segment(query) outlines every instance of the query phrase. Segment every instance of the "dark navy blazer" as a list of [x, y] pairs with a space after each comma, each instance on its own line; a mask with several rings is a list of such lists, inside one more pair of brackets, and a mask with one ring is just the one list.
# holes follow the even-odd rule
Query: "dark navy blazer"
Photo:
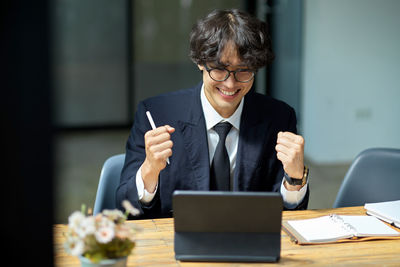
[[[121, 203], [126, 198], [143, 213], [141, 218], [147, 218], [171, 216], [172, 206], [172, 195], [175, 190], [209, 190], [209, 173], [210, 165], [205, 120], [201, 104], [200, 95], [202, 83], [193, 88], [174, 92], [150, 98], [139, 103], [134, 122], [126, 147], [126, 159], [121, 175], [120, 184], [116, 192], [117, 206], [122, 210]], [[283, 176], [283, 168], [281, 163], [277, 158], [275, 148], [278, 131], [288, 131], [296, 133], [296, 118], [294, 110], [285, 103], [264, 95], [256, 93], [251, 90], [245, 97], [240, 126], [239, 139], [233, 187], [235, 191], [256, 191], [279, 192]], [[173, 153], [165, 169], [161, 171], [156, 196], [150, 204], [144, 205], [139, 202], [136, 186], [136, 174], [145, 158], [144, 134], [151, 129], [145, 113], [150, 110], [156, 126], [169, 125], [175, 128], [175, 132], [170, 136], [173, 143]], [[307, 209], [309, 190], [297, 209]]]

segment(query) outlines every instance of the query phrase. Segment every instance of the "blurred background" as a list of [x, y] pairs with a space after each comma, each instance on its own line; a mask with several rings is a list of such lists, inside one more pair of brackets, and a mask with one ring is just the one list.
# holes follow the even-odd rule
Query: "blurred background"
[[[257, 73], [254, 90], [285, 101], [296, 109], [298, 120], [298, 129], [306, 141], [305, 152], [306, 162], [310, 167], [310, 182], [311, 192], [309, 208], [331, 208], [343, 177], [355, 156], [363, 150], [372, 147], [389, 147], [400, 148], [400, 103], [400, 15], [400, 0], [210, 0], [43, 0], [33, 4], [28, 1], [7, 1], [2, 3], [1, 54], [7, 64], [2, 64], [3, 86], [7, 97], [2, 99], [2, 108], [6, 109], [7, 135], [2, 141], [10, 154], [9, 179], [13, 184], [2, 188], [10, 191], [11, 200], [35, 210], [28, 217], [47, 215], [55, 223], [66, 223], [69, 215], [83, 204], [93, 207], [102, 165], [109, 156], [125, 152], [125, 146], [138, 102], [150, 96], [193, 86], [201, 80], [201, 75], [188, 57], [189, 35], [193, 23], [214, 9], [233, 8], [243, 9], [268, 22], [276, 58], [273, 64]], [[24, 191], [18, 190], [24, 183]]]
[[107, 158], [124, 151], [137, 103], [147, 97], [195, 85], [202, 77], [188, 57], [188, 37], [193, 23], [215, 8], [240, 8], [253, 14], [269, 23], [276, 60], [271, 66], [258, 72], [255, 85], [256, 90], [285, 101], [295, 108], [298, 118], [298, 130], [306, 139], [305, 157], [311, 170], [310, 177], [311, 194], [309, 208], [331, 208], [340, 184], [351, 162], [358, 153], [369, 147], [400, 147], [399, 131], [400, 97], [400, 36], [398, 32], [400, 25], [400, 1], [394, 0], [295, 0], [248, 1], [240, 0], [84, 0], [53, 0], [51, 7], [51, 51], [53, 82], [53, 104], [55, 132], [54, 141], [54, 183], [55, 223], [66, 222], [68, 215], [83, 204], [93, 206], [102, 165]]

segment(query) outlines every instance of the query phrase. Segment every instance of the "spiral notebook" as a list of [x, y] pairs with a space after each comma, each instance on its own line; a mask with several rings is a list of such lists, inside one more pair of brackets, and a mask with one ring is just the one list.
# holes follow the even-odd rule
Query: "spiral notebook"
[[310, 244], [331, 243], [340, 242], [359, 241], [375, 239], [395, 239], [400, 238], [400, 233], [373, 216], [355, 216], [330, 214], [330, 215], [311, 219], [297, 220], [292, 220], [284, 221], [282, 225], [284, 230], [291, 236], [293, 241], [299, 244]]

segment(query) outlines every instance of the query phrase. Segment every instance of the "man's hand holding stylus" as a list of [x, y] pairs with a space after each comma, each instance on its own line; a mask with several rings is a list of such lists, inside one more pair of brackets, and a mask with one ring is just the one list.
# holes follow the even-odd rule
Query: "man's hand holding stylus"
[[174, 128], [168, 125], [165, 125], [149, 131], [144, 135], [145, 141], [145, 146], [146, 158], [141, 167], [142, 177], [144, 183], [145, 189], [149, 192], [154, 192], [158, 182], [158, 177], [160, 172], [166, 167], [167, 163], [167, 159], [172, 155], [172, 151], [173, 143], [171, 140], [171, 135], [175, 130]]

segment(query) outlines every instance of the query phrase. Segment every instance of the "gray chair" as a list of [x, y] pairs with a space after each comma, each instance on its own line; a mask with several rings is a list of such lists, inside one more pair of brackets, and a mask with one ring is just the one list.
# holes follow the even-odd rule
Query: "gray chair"
[[125, 154], [118, 154], [111, 157], [107, 159], [103, 165], [100, 176], [96, 197], [93, 212], [94, 216], [99, 213], [105, 209], [116, 209], [116, 190], [119, 184], [121, 171], [123, 167], [125, 158]]
[[366, 203], [396, 200], [400, 200], [400, 149], [382, 148], [371, 148], [361, 152], [352, 163], [344, 178], [339, 190], [333, 208], [352, 206], [362, 206]]

